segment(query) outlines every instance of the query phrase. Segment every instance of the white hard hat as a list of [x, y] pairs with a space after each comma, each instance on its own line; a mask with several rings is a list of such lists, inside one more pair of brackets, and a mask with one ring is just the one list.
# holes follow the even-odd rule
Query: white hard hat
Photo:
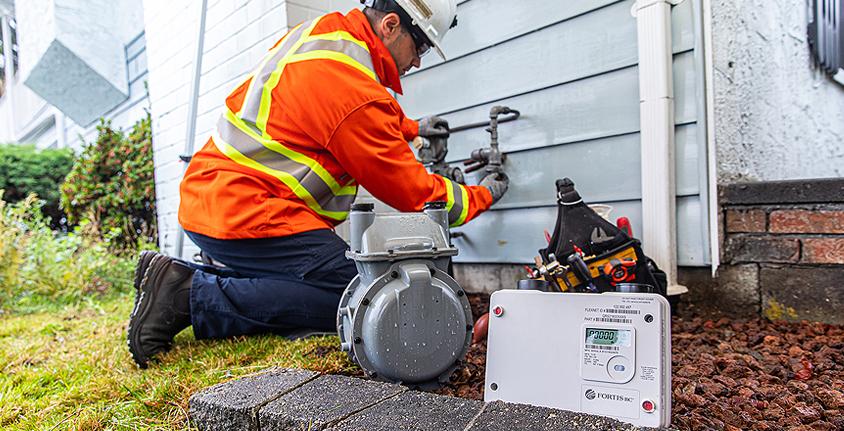
[[441, 45], [443, 38], [450, 28], [456, 25], [457, 8], [456, 0], [395, 0], [395, 2], [407, 12], [413, 20], [413, 24], [420, 28], [427, 36], [439, 55], [443, 60], [447, 59]]
[[[441, 45], [443, 38], [450, 28], [456, 26], [457, 20], [457, 9], [456, 0], [391, 0], [406, 13], [412, 21], [412, 24], [422, 31], [443, 60], [447, 59]], [[361, 0], [367, 7], [372, 7], [377, 3], [383, 3], [372, 0]]]

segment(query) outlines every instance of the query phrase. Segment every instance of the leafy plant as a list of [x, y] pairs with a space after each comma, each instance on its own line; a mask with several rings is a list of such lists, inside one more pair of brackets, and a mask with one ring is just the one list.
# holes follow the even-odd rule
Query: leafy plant
[[75, 231], [67, 234], [53, 231], [40, 211], [41, 202], [34, 194], [17, 203], [10, 205], [0, 199], [0, 307], [22, 310], [42, 308], [46, 305], [77, 302], [87, 294], [98, 293], [125, 292], [131, 283], [134, 261], [131, 257], [123, 257], [109, 251], [109, 242], [115, 238], [108, 238], [105, 242], [80, 234], [86, 225], [78, 226]]
[[11, 204], [26, 199], [28, 195], [35, 193], [46, 202], [42, 207], [43, 214], [50, 218], [51, 225], [55, 228], [61, 227], [64, 215], [60, 208], [60, 186], [71, 169], [73, 164], [73, 152], [68, 149], [51, 149], [39, 150], [31, 145], [0, 145], [0, 189], [5, 190], [4, 199]]
[[61, 188], [61, 203], [71, 223], [81, 223], [86, 227], [82, 232], [108, 241], [110, 248], [115, 251], [134, 251], [139, 241], [154, 242], [157, 236], [155, 198], [154, 167], [152, 155], [151, 122], [148, 116], [137, 122], [127, 136], [122, 131], [112, 128], [110, 121], [103, 121], [97, 126], [98, 134], [96, 141], [86, 146]]

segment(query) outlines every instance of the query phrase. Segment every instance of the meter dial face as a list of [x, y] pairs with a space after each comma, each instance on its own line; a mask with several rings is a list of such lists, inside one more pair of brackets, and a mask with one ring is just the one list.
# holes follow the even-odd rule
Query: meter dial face
[[585, 341], [587, 345], [609, 346], [630, 347], [631, 345], [632, 334], [630, 330], [595, 328], [586, 328], [586, 339]]

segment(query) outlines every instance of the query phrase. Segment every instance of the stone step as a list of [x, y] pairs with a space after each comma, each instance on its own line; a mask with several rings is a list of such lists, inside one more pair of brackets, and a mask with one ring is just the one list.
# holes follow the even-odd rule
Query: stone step
[[201, 430], [216, 431], [248, 430], [253, 431], [282, 430], [325, 431], [384, 431], [407, 430], [434, 431], [591, 430], [636, 430], [643, 429], [609, 418], [542, 407], [496, 401], [491, 403], [438, 395], [410, 390], [403, 386], [338, 375], [322, 375], [306, 370], [273, 368], [263, 373], [216, 385], [195, 394], [190, 398], [190, 414], [192, 422]]

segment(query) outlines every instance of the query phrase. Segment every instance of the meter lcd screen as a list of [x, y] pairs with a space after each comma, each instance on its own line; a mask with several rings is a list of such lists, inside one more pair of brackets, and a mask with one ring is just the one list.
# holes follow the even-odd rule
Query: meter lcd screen
[[595, 345], [630, 347], [632, 338], [630, 330], [607, 329], [595, 328], [586, 328], [586, 344]]

